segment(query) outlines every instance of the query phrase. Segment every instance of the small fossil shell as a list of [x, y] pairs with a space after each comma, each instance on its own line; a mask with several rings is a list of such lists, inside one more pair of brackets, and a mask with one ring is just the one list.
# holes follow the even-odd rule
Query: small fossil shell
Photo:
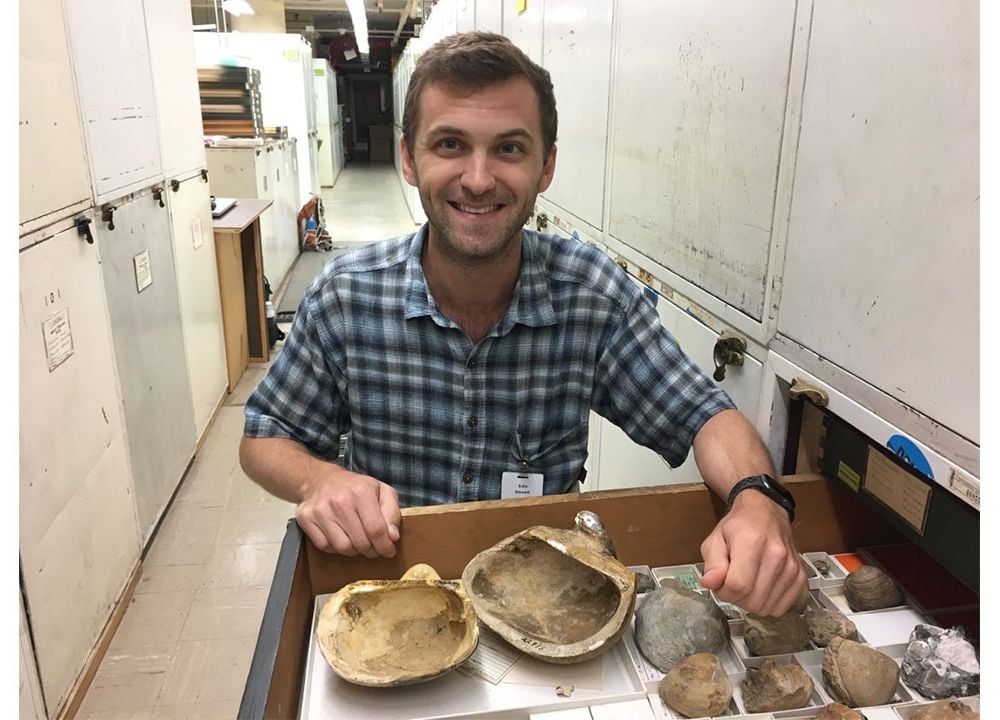
[[400, 580], [368, 580], [351, 583], [332, 595], [322, 608], [317, 622], [316, 635], [324, 658], [339, 676], [352, 683], [376, 687], [398, 686], [428, 680], [444, 673], [461, 663], [475, 650], [478, 640], [477, 617], [460, 582], [442, 580], [431, 567], [421, 564], [409, 569]]
[[860, 707], [886, 704], [893, 698], [899, 679], [900, 669], [890, 657], [868, 646], [835, 636], [825, 650], [822, 672], [825, 683], [833, 699], [851, 707]]
[[913, 714], [910, 720], [980, 720], [980, 713], [973, 710], [969, 705], [957, 700], [943, 700], [926, 706]]
[[854, 623], [838, 611], [826, 608], [818, 609], [809, 608], [804, 616], [810, 640], [819, 647], [826, 647], [834, 637], [841, 637], [852, 640], [858, 640], [857, 628]]
[[882, 609], [905, 604], [905, 600], [895, 582], [879, 568], [869, 565], [864, 565], [849, 575], [845, 580], [844, 589], [847, 600], [851, 609], [856, 612]]
[[749, 667], [742, 688], [743, 700], [747, 710], [754, 713], [761, 713], [802, 708], [809, 704], [813, 691], [813, 682], [803, 668], [793, 663], [777, 663], [768, 659], [761, 667]]
[[728, 622], [716, 603], [709, 598], [681, 587], [665, 585], [647, 594], [635, 614], [635, 632], [636, 644], [644, 656], [663, 673], [669, 672], [677, 662], [688, 656], [700, 653], [718, 653], [728, 645], [730, 638]]
[[728, 706], [732, 695], [732, 686], [724, 669], [716, 656], [709, 653], [697, 653], [678, 662], [671, 671], [666, 674], [659, 686], [659, 696], [672, 709], [690, 718], [698, 718], [718, 715], [724, 712]]
[[831, 703], [822, 709], [815, 720], [865, 720], [864, 716], [860, 713], [839, 703]]
[[636, 598], [636, 574], [613, 556], [613, 547], [598, 517], [592, 512], [582, 511], [575, 517], [575, 529], [565, 529], [536, 526], [510, 536], [476, 555], [463, 571], [462, 582], [480, 620], [518, 650], [547, 662], [565, 664], [580, 662], [599, 655], [617, 642], [628, 628]]
[[748, 651], [753, 655], [760, 656], [775, 655], [799, 652], [810, 648], [806, 622], [792, 610], [780, 617], [760, 616], [748, 613], [745, 617], [744, 636]]

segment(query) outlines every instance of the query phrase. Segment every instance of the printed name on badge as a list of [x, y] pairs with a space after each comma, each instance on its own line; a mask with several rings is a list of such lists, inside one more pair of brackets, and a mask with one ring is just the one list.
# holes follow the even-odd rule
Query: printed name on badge
[[542, 497], [544, 475], [540, 473], [528, 473], [506, 472], [502, 474], [501, 499], [507, 499], [521, 497]]

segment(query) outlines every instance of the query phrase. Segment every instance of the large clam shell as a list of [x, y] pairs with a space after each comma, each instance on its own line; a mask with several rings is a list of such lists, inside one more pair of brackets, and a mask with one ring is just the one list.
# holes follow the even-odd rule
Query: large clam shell
[[952, 699], [953, 700], [944, 700], [930, 704], [920, 709], [911, 716], [911, 720], [980, 720], [980, 713], [961, 701]]
[[835, 636], [825, 650], [822, 672], [825, 683], [833, 699], [851, 707], [862, 707], [886, 704], [893, 698], [899, 679], [900, 669], [892, 658], [868, 646]]
[[808, 608], [804, 616], [810, 640], [820, 647], [827, 647], [834, 636], [852, 640], [858, 640], [857, 628], [854, 623], [839, 611], [827, 608], [818, 609]]
[[732, 695], [732, 685], [718, 658], [711, 653], [698, 653], [689, 656], [677, 663], [664, 677], [659, 686], [658, 691], [661, 699], [673, 710], [689, 718], [715, 716], [724, 712], [728, 706]]
[[808, 705], [814, 689], [812, 679], [801, 666], [793, 663], [778, 663], [769, 659], [760, 667], [748, 667], [746, 677], [742, 684], [742, 692], [744, 705], [749, 712], [760, 713], [802, 708]]
[[760, 616], [750, 613], [746, 614], [744, 622], [744, 639], [748, 650], [752, 655], [759, 656], [778, 655], [799, 652], [810, 648], [806, 622], [793, 609], [781, 616]]
[[895, 582], [885, 573], [877, 567], [869, 565], [863, 565], [846, 578], [844, 588], [846, 598], [851, 609], [856, 612], [881, 609], [906, 604], [903, 596]]
[[333, 595], [324, 605], [317, 622], [317, 638], [324, 658], [339, 676], [352, 683], [377, 687], [404, 685], [436, 678], [462, 662], [475, 650], [478, 640], [478, 625], [473, 607], [459, 581], [442, 580], [430, 566], [422, 564], [411, 567], [399, 581], [367, 580], [349, 584]]
[[598, 655], [619, 640], [628, 626], [636, 596], [635, 574], [613, 556], [613, 547], [597, 516], [585, 510], [577, 515], [574, 530], [536, 526], [510, 536], [474, 557], [464, 570], [462, 580], [480, 620], [517, 649], [541, 660], [563, 664], [579, 662]]
[[831, 703], [823, 708], [815, 720], [866, 720], [864, 716], [860, 713], [839, 703]]

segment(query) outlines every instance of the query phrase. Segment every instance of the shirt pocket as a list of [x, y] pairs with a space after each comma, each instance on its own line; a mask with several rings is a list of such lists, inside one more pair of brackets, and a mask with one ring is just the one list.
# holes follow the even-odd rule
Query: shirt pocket
[[584, 464], [587, 458], [587, 428], [585, 424], [580, 424], [570, 428], [554, 428], [543, 433], [514, 432], [509, 444], [510, 470], [518, 472], [542, 473], [544, 477], [543, 484], [543, 491], [545, 495], [563, 493], [576, 488], [575, 483], [582, 480]]

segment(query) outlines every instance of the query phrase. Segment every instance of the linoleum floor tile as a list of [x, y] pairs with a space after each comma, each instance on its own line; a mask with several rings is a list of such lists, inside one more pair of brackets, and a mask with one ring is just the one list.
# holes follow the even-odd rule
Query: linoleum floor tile
[[245, 587], [265, 584], [269, 586], [272, 582], [280, 547], [280, 542], [258, 544], [217, 546], [206, 565], [203, 583], [205, 587]]
[[171, 646], [178, 641], [195, 595], [195, 589], [134, 595], [109, 647], [108, 656], [130, 653], [139, 653], [146, 646]]
[[159, 705], [153, 710], [149, 720], [233, 720], [237, 715], [239, 708], [239, 699], [226, 701], [206, 703], [187, 703], [175, 705]]
[[248, 510], [236, 509], [226, 510], [222, 522], [216, 541], [216, 545], [241, 545], [277, 542], [283, 537], [288, 517], [294, 515], [294, 507], [289, 505], [289, 509], [279, 506], [271, 506]]
[[258, 634], [269, 587], [268, 585], [215, 588], [203, 588], [197, 591], [186, 621], [181, 633], [181, 641], [247, 637], [255, 638]]
[[166, 706], [179, 704], [219, 702], [240, 699], [244, 691], [256, 637], [185, 641], [179, 643], [176, 663], [164, 682], [157, 704]]
[[196, 590], [202, 586], [207, 564], [175, 565], [148, 565], [144, 564], [141, 577], [135, 589], [135, 595], [151, 593], [158, 593], [175, 591]]

